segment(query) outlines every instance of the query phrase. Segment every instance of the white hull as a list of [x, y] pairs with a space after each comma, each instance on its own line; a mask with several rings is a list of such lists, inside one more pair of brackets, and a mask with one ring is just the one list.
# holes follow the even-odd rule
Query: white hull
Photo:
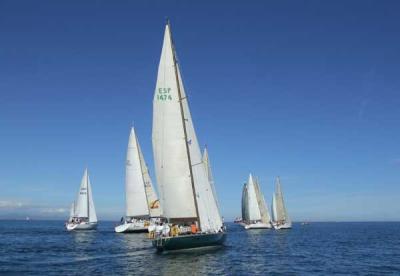
[[86, 222], [84, 223], [77, 224], [73, 223], [68, 223], [66, 224], [66, 228], [68, 231], [79, 230], [95, 230], [97, 227], [97, 222], [90, 223], [86, 223]]
[[138, 223], [125, 223], [115, 227], [115, 232], [120, 233], [133, 233], [138, 232], [136, 233], [143, 232], [148, 232], [148, 226], [144, 226], [144, 224], [142, 223], [136, 224]]
[[292, 224], [291, 222], [287, 222], [283, 224], [281, 224], [273, 223], [273, 225], [274, 229], [278, 230], [283, 229], [290, 229], [292, 228]]
[[252, 224], [243, 224], [244, 228], [247, 229], [271, 229], [272, 227], [273, 226], [269, 223], [256, 223]]

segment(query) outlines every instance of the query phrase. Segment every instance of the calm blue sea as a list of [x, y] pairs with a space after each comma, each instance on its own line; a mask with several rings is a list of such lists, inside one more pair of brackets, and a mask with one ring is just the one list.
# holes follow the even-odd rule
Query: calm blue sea
[[264, 275], [268, 274], [297, 275], [322, 275], [335, 274], [358, 275], [380, 275], [385, 274], [400, 275], [400, 223], [312, 223], [308, 225], [294, 224], [294, 229], [285, 231], [261, 230], [244, 231], [239, 225], [228, 224], [228, 238], [225, 247], [214, 249], [185, 251], [177, 253], [157, 254], [144, 234], [117, 234], [113, 232], [114, 222], [101, 222], [98, 231], [82, 232], [66, 232], [62, 221], [0, 221], [0, 274], [65, 275], [87, 274], [120, 275], [194, 275], [199, 274], [232, 275]]

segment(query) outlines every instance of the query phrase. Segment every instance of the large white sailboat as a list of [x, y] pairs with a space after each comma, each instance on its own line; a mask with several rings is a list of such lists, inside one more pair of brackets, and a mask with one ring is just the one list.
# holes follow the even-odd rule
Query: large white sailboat
[[163, 214], [167, 221], [163, 226], [162, 232], [157, 233], [152, 244], [159, 250], [169, 250], [218, 245], [224, 242], [226, 235], [221, 216], [219, 212], [217, 202], [206, 166], [203, 161], [201, 152], [190, 113], [187, 96], [184, 88], [173, 42], [169, 22], [165, 29], [162, 51], [158, 71], [157, 81], [153, 103], [153, 126], [152, 137], [155, 167]]
[[275, 229], [289, 229], [292, 227], [292, 223], [288, 215], [284, 201], [281, 186], [280, 179], [281, 178], [277, 177], [276, 182], [275, 193], [273, 194], [272, 203], [273, 225]]
[[152, 220], [161, 216], [161, 209], [159, 201], [154, 190], [147, 166], [144, 160], [143, 155], [134, 129], [132, 126], [129, 138], [126, 161], [126, 170], [125, 185], [126, 193], [126, 208], [125, 217], [121, 219], [122, 224], [115, 227], [115, 231], [118, 233], [137, 232], [147, 232]]
[[67, 231], [78, 230], [92, 230], [97, 228], [97, 218], [92, 195], [92, 190], [88, 173], [88, 169], [85, 169], [84, 174], [82, 178], [80, 187], [79, 192], [76, 199], [72, 205], [70, 211], [70, 217], [66, 224]]
[[250, 174], [248, 182], [244, 185], [242, 195], [242, 225], [247, 229], [272, 228], [271, 220], [264, 197], [259, 186], [258, 181], [254, 180], [251, 174]]

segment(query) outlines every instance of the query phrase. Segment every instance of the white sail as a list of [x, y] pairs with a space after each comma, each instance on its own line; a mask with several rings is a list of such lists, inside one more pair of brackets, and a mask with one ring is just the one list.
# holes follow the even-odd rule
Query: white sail
[[88, 218], [89, 216], [89, 212], [88, 214], [89, 208], [89, 199], [87, 189], [88, 185], [88, 174], [87, 169], [85, 169], [84, 174], [82, 178], [80, 187], [75, 203], [76, 203], [75, 210], [75, 216], [77, 217], [84, 218]]
[[272, 219], [273, 221], [277, 221], [277, 216], [276, 203], [275, 194], [274, 192], [272, 199], [271, 207], [272, 211]]
[[260, 188], [260, 186], [257, 180], [255, 180], [255, 186], [256, 194], [258, 205], [260, 210], [261, 218], [262, 223], [268, 223], [272, 220], [271, 219], [267, 206], [267, 205], [265, 201], [265, 198]]
[[212, 190], [213, 196], [216, 202], [216, 204], [218, 208], [218, 212], [220, 213], [219, 206], [217, 199], [216, 191], [215, 186], [214, 180], [211, 167], [211, 163], [210, 162], [207, 148], [204, 148], [202, 161], [203, 161], [206, 170], [206, 174], [210, 183]]
[[222, 219], [219, 214], [210, 183], [207, 176], [192, 120], [178, 65], [176, 60], [168, 24], [165, 30], [163, 47], [158, 72], [157, 83], [153, 103], [153, 147], [157, 180], [159, 187], [164, 214], [168, 218], [186, 220], [200, 220], [200, 227], [202, 231], [217, 231], [222, 225]]
[[[205, 148], [203, 153], [203, 157], [202, 159], [207, 178], [208, 178], [208, 188], [205, 188], [209, 191], [207, 193], [208, 195], [208, 200], [213, 202], [214, 203], [211, 208], [215, 208], [216, 209], [211, 209], [213, 223], [212, 228], [219, 229], [223, 224], [222, 218], [219, 207], [217, 196], [217, 192], [215, 189], [215, 185], [214, 178], [212, 173], [210, 159], [208, 153], [207, 148]], [[208, 190], [210, 190], [211, 187], [211, 192]]]
[[173, 53], [169, 29], [167, 25], [165, 32], [163, 45], [158, 72], [156, 88], [153, 103], [153, 124], [152, 137], [156, 176], [160, 194], [161, 204], [164, 210], [164, 217], [180, 219], [189, 218], [197, 218], [197, 214], [194, 199], [190, 173], [187, 159], [186, 144], [179, 99], [178, 86], [175, 73]]
[[287, 213], [287, 211], [284, 203], [283, 194], [281, 188], [280, 178], [279, 177], [276, 179], [276, 183], [275, 192], [273, 196], [273, 209], [274, 221], [286, 222], [290, 222], [290, 219]]
[[162, 212], [162, 210], [161, 205], [153, 186], [147, 165], [144, 159], [139, 142], [137, 142], [142, 173], [145, 187], [145, 192], [147, 200], [147, 202], [151, 218], [152, 217], [157, 217], [161, 216]]
[[177, 71], [182, 99], [183, 115], [184, 115], [187, 134], [187, 141], [188, 141], [190, 157], [192, 169], [192, 173], [196, 194], [197, 203], [200, 222], [201, 231], [217, 231], [223, 226], [222, 218], [219, 213], [218, 209], [217, 200], [214, 196], [211, 183], [208, 178], [204, 164], [202, 161], [202, 156], [192, 120], [187, 98], [178, 64], [177, 65]]
[[89, 222], [97, 222], [97, 217], [94, 204], [92, 193], [92, 189], [89, 177], [89, 174], [87, 177], [87, 181], [89, 201], [89, 210], [88, 208], [89, 214]]
[[126, 160], [126, 174], [125, 178], [126, 198], [126, 217], [143, 217], [149, 215], [149, 209], [146, 196], [144, 179], [142, 174], [141, 163], [140, 159], [137, 139], [134, 128], [132, 126], [129, 138]]
[[254, 181], [252, 175], [250, 174], [247, 186], [247, 199], [249, 218], [248, 216], [249, 221], [254, 221], [261, 220], [261, 214], [257, 199], [256, 189]]
[[94, 205], [92, 193], [92, 189], [90, 183], [90, 181], [87, 168], [85, 169], [84, 174], [82, 178], [80, 188], [77, 197], [75, 201], [71, 206], [70, 215], [71, 217], [88, 218], [90, 222], [97, 222], [97, 218]]

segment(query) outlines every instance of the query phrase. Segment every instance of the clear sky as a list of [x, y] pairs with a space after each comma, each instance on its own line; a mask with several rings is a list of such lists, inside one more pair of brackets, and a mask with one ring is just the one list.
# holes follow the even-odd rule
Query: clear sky
[[99, 219], [118, 219], [124, 214], [124, 164], [130, 125], [134, 122], [145, 157], [150, 169], [154, 172], [151, 143], [152, 101], [163, 36], [165, 18], [169, 17], [197, 132], [200, 143], [208, 145], [222, 211], [227, 220], [240, 215], [241, 189], [250, 171], [258, 177], [267, 201], [271, 201], [274, 177], [280, 175], [289, 213], [294, 220], [400, 220], [400, 1], [214, 1], [99, 1], [23, 1], [1, 0], [0, 5], [0, 217], [66, 218], [68, 208], [76, 195], [85, 166], [89, 168]]

